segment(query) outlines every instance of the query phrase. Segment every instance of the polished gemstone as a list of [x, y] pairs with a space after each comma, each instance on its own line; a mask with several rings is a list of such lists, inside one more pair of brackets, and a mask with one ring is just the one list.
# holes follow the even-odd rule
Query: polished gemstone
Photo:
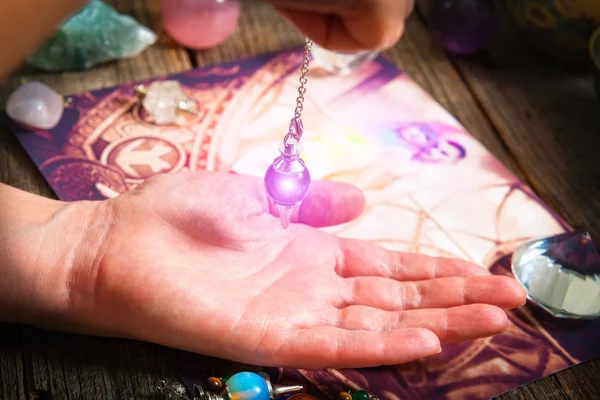
[[217, 393], [221, 391], [223, 387], [223, 385], [222, 381], [218, 378], [214, 377], [210, 377], [207, 381], [207, 387], [210, 391], [215, 392]]
[[209, 49], [218, 45], [227, 39], [236, 28], [240, 13], [240, 6], [238, 0], [170, 0], [161, 2], [161, 12], [163, 25], [167, 33], [176, 41], [183, 46], [198, 50]]
[[6, 106], [6, 112], [9, 117], [15, 121], [33, 128], [47, 130], [54, 128], [59, 122], [63, 114], [64, 108], [64, 102], [63, 97], [46, 85], [40, 82], [30, 82], [21, 86], [9, 95]]
[[429, 13], [429, 25], [434, 39], [443, 49], [452, 54], [461, 55], [471, 54], [477, 52], [486, 44], [493, 34], [494, 24], [493, 2], [489, 0], [433, 0]]
[[600, 256], [589, 234], [584, 232], [571, 232], [560, 235], [531, 241], [520, 246], [514, 253], [512, 259], [512, 268], [514, 276], [525, 288], [530, 299], [555, 316], [567, 318], [590, 319], [600, 317]]
[[331, 51], [317, 45], [318, 44], [313, 44], [311, 53], [313, 58], [316, 62], [316, 67], [320, 67], [331, 73], [342, 76], [348, 75], [352, 72], [360, 69], [369, 63], [377, 57], [379, 53], [371, 51], [363, 51], [352, 53], [343, 53]]
[[262, 377], [255, 373], [249, 372], [240, 372], [230, 377], [225, 383], [226, 384], [232, 399], [241, 400], [270, 400], [270, 393], [269, 386], [266, 381]]
[[349, 392], [343, 391], [339, 393], [337, 397], [337, 400], [352, 400], [352, 396]]
[[365, 391], [361, 390], [359, 390], [352, 393], [352, 400], [369, 400], [370, 398], [369, 394]]
[[29, 58], [28, 62], [35, 67], [50, 71], [87, 69], [99, 64], [112, 60], [136, 56], [157, 40], [157, 36], [147, 28], [139, 24], [136, 20], [129, 16], [120, 14], [104, 2], [99, 0], [91, 0], [81, 11], [66, 21], [50, 39], [34, 54]]

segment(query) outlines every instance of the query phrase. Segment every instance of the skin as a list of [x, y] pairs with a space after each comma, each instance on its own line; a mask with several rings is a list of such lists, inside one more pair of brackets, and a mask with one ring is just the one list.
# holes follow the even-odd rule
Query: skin
[[365, 50], [381, 51], [390, 48], [396, 44], [404, 32], [405, 20], [413, 10], [414, 0], [271, 0], [277, 10], [304, 33], [318, 44], [328, 49], [345, 52]]
[[279, 219], [272, 214], [260, 179], [210, 172], [159, 175], [115, 199], [98, 202], [61, 203], [10, 189], [14, 198], [3, 198], [2, 216], [11, 228], [1, 238], [2, 248], [13, 250], [0, 285], [3, 300], [0, 315], [12, 320], [83, 333], [133, 338], [248, 363], [308, 368], [339, 367], [362, 367], [405, 362], [439, 353], [441, 343], [459, 342], [497, 334], [508, 326], [505, 311], [526, 301], [522, 288], [511, 278], [488, 275], [481, 267], [466, 262], [389, 251], [369, 242], [338, 238], [315, 228], [347, 222], [362, 213], [364, 200], [361, 190], [338, 182], [315, 182], [288, 230], [281, 230]]
[[[132, 338], [252, 364], [305, 368], [356, 367], [403, 363], [439, 353], [442, 344], [472, 340], [500, 333], [509, 326], [505, 310], [525, 303], [525, 292], [513, 279], [491, 276], [480, 267], [463, 261], [389, 251], [369, 242], [338, 238], [316, 228], [352, 221], [364, 210], [364, 196], [358, 188], [335, 182], [315, 182], [288, 230], [283, 231], [266, 198], [261, 179], [211, 172], [192, 172], [157, 176], [121, 196], [107, 201], [67, 203], [37, 196], [0, 183], [0, 319], [84, 334]], [[400, 0], [386, 6], [386, 0], [362, 2], [357, 0], [351, 3], [364, 11], [362, 15], [322, 1], [310, 12], [309, 1], [276, 5], [320, 44], [335, 48], [381, 49], [393, 41], [410, 6]], [[39, 43], [61, 17], [81, 4], [77, 1], [23, 0], [6, 3], [0, 16], [0, 39], [9, 31], [11, 39], [0, 42], [1, 71], [5, 73], [18, 64], [26, 51]], [[25, 11], [36, 8], [36, 34], [18, 35], [31, 24]], [[359, 27], [371, 24], [375, 27], [374, 35]]]

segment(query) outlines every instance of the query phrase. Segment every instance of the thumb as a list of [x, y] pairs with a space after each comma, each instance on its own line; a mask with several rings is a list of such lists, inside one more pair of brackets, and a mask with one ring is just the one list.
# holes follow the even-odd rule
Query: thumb
[[[292, 217], [292, 222], [300, 223], [316, 227], [325, 227], [332, 226], [349, 222], [360, 216], [364, 209], [365, 205], [365, 198], [362, 190], [352, 185], [340, 182], [332, 181], [313, 181], [309, 191], [299, 208]], [[277, 216], [278, 213], [275, 207], [271, 207], [271, 213]]]

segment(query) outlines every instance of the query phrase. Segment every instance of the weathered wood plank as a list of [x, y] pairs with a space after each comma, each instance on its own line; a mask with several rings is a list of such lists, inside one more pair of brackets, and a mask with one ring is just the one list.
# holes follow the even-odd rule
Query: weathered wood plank
[[456, 59], [455, 63], [468, 86], [492, 121], [502, 139], [527, 175], [532, 186], [554, 209], [573, 225], [590, 230], [595, 238], [600, 238], [600, 161], [597, 154], [600, 144], [600, 104], [594, 92], [592, 79], [588, 71], [563, 64], [530, 48], [512, 26], [503, 24], [497, 38], [481, 56], [470, 59]]
[[[157, 346], [119, 340], [91, 338], [7, 325], [2, 331], [0, 349], [0, 398], [27, 398], [27, 393], [34, 389], [49, 390], [57, 398], [148, 398], [156, 393], [155, 387], [158, 379], [173, 379], [173, 372]], [[530, 90], [516, 91], [515, 87], [526, 81], [513, 82], [502, 96], [490, 92], [503, 90], [513, 71], [507, 69], [497, 82], [497, 75], [487, 76], [488, 68], [499, 68], [496, 64], [481, 66], [470, 61], [454, 60], [460, 69], [458, 73], [452, 62], [433, 45], [421, 21], [414, 17], [409, 20], [405, 39], [387, 55], [446, 108], [475, 136], [520, 177], [529, 176], [534, 182], [538, 175], [529, 173], [538, 161], [523, 162], [522, 158], [527, 150], [518, 148], [523, 139], [512, 134], [525, 126], [540, 126], [540, 110], [533, 113], [535, 123], [527, 121], [523, 112], [504, 110], [515, 92], [527, 100]], [[0, 90], [0, 102], [24, 78], [43, 80], [60, 92], [65, 94], [111, 86], [127, 81], [143, 79], [187, 69], [191, 66], [186, 51], [179, 48], [164, 36], [158, 17], [158, 1], [133, 1], [119, 0], [115, 3], [120, 10], [131, 14], [161, 35], [159, 43], [139, 57], [105, 65], [85, 73], [45, 74], [25, 69]], [[238, 29], [222, 46], [212, 50], [194, 53], [194, 60], [199, 66], [234, 60], [301, 44], [303, 37], [267, 6], [254, 3], [245, 5]], [[577, 399], [600, 397], [593, 387], [600, 387], [597, 372], [600, 368], [600, 362], [596, 361], [563, 372], [503, 395], [501, 399], [539, 399], [566, 396]], [[51, 196], [51, 191], [26, 155], [9, 133], [0, 130], [0, 181], [37, 193]], [[585, 148], [585, 138], [571, 143], [570, 161]], [[565, 133], [563, 120], [549, 137], [562, 133], [564, 138], [571, 140]], [[568, 193], [557, 199], [559, 204], [571, 207]], [[547, 143], [546, 148], [554, 144], [553, 156], [563, 151], [554, 143]], [[565, 105], [548, 101], [541, 106], [556, 111], [551, 105]], [[565, 179], [564, 169], [558, 169], [559, 179]], [[589, 163], [589, 150], [583, 150]], [[570, 186], [560, 183], [562, 189]], [[511, 118], [522, 119], [516, 123]], [[585, 160], [576, 165], [586, 165]], [[474, 98], [470, 89], [478, 95]], [[504, 111], [496, 111], [501, 105]], [[539, 159], [541, 150], [536, 150]], [[556, 183], [552, 179], [548, 186]]]
[[0, 326], [0, 399], [25, 399], [24, 376], [23, 359], [21, 349], [21, 335], [18, 326], [1, 323]]
[[[108, 399], [148, 398], [155, 393], [158, 379], [174, 379], [173, 371], [158, 346], [112, 339], [93, 338], [52, 332], [14, 325], [2, 325], [0, 340], [0, 399], [29, 399], [33, 391], [49, 392], [56, 399], [69, 399], [97, 398]], [[4, 104], [6, 96], [25, 80], [41, 80], [63, 95], [113, 86], [127, 82], [155, 77], [190, 69], [192, 64], [187, 51], [177, 46], [165, 36], [160, 25], [159, 0], [115, 0], [110, 2], [120, 11], [131, 15], [159, 34], [159, 42], [138, 57], [109, 63], [84, 72], [46, 73], [24, 67], [0, 88], [0, 105]], [[0, 181], [31, 192], [53, 197], [52, 191], [27, 155], [6, 127], [0, 126]]]
[[[574, 226], [589, 229], [597, 239], [600, 232], [599, 202], [600, 177], [597, 173], [600, 162], [594, 151], [600, 147], [600, 105], [594, 95], [591, 78], [584, 69], [565, 66], [529, 47], [506, 15], [500, 14], [498, 30], [492, 43], [479, 55], [472, 57], [443, 57], [452, 63], [468, 90], [485, 113], [516, 166], [524, 174], [519, 176], [532, 187], [553, 209]], [[502, 400], [517, 399], [568, 398], [573, 399], [600, 398], [600, 360], [593, 360], [542, 379], [497, 397]], [[419, 9], [424, 19], [429, 0], [421, 0]]]

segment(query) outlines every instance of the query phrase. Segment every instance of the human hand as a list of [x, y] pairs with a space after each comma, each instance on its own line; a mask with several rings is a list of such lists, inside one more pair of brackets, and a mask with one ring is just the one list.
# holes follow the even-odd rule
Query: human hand
[[62, 261], [49, 281], [54, 304], [63, 304], [61, 313], [53, 312], [53, 321], [62, 323], [58, 328], [90, 334], [128, 337], [256, 365], [313, 368], [336, 367], [361, 367], [402, 363], [439, 353], [441, 343], [465, 341], [498, 333], [508, 326], [504, 310], [525, 303], [524, 290], [512, 279], [490, 275], [481, 268], [462, 261], [388, 251], [369, 242], [339, 238], [312, 227], [339, 224], [355, 218], [363, 210], [364, 198], [359, 189], [337, 182], [315, 182], [290, 228], [282, 230], [278, 219], [269, 213], [270, 208], [260, 179], [230, 174], [199, 172], [157, 176], [117, 198], [102, 202], [73, 203], [70, 210], [55, 212], [51, 226], [62, 231], [48, 233], [39, 254], [56, 254], [57, 241], [65, 242], [75, 235], [63, 231], [70, 226], [88, 226], [79, 236], [78, 251], [60, 259], [72, 261], [67, 269]]
[[396, 44], [404, 32], [405, 20], [410, 14], [414, 6], [414, 0], [268, 0], [279, 12], [316, 43], [329, 50], [344, 52], [349, 52], [365, 50], [380, 51], [391, 47]]

